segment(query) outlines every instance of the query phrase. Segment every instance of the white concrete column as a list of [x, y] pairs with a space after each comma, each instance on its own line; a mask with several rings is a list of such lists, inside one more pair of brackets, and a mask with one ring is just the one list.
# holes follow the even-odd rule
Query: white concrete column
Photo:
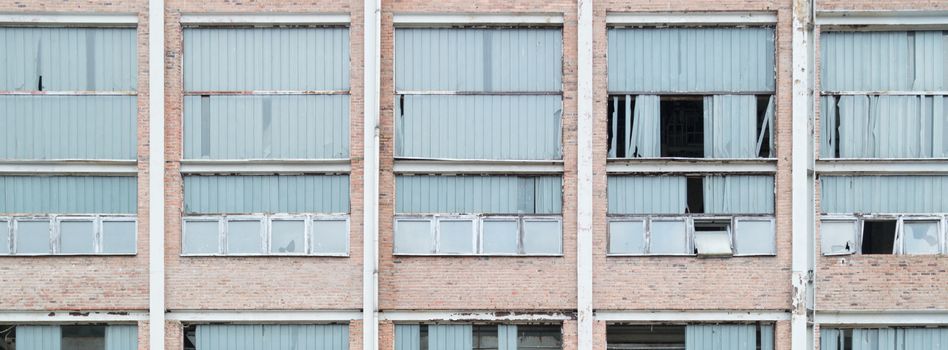
[[363, 350], [378, 350], [378, 248], [379, 240], [378, 223], [379, 201], [379, 149], [380, 49], [380, 0], [365, 0], [364, 5], [364, 118], [363, 138], [364, 142], [363, 211], [363, 243], [364, 247], [363, 276]]
[[165, 76], [164, 63], [165, 39], [164, 0], [149, 0], [148, 21], [148, 66], [149, 126], [148, 185], [149, 201], [148, 205], [149, 249], [149, 349], [165, 349], [165, 344], [165, 233], [165, 142], [164, 138], [165, 128]]
[[593, 59], [593, 0], [578, 0], [577, 49], [578, 58], [577, 62], [578, 76], [577, 112], [578, 116], [577, 135], [577, 264], [577, 315], [578, 349], [593, 349], [593, 343], [593, 265], [593, 231], [592, 227], [593, 217]]
[[812, 31], [811, 0], [794, 0], [792, 6], [792, 69], [791, 73], [792, 87], [792, 159], [791, 171], [792, 227], [792, 267], [791, 350], [810, 350], [814, 345], [808, 341], [808, 318], [806, 300], [809, 275], [809, 258], [811, 215], [811, 207], [810, 189], [811, 183], [808, 175], [812, 138], [809, 122], [811, 110], [812, 89], [810, 51], [813, 37]]

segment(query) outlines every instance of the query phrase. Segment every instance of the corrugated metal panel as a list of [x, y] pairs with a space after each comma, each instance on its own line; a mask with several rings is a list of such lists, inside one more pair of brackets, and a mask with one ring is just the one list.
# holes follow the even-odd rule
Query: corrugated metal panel
[[0, 149], [0, 159], [136, 159], [137, 135], [136, 131], [137, 119], [136, 96], [0, 96]]
[[219, 213], [340, 213], [349, 212], [349, 177], [345, 175], [275, 175], [271, 176], [184, 176], [185, 204], [185, 212], [202, 214]]
[[61, 350], [61, 330], [60, 326], [28, 326], [24, 325], [15, 327], [16, 333], [16, 349], [23, 350]]
[[706, 176], [703, 181], [704, 189], [704, 212], [711, 214], [774, 214], [774, 178], [770, 176], [740, 175], [727, 175], [725, 176]]
[[395, 350], [420, 350], [420, 325], [414, 324], [397, 324], [395, 327]]
[[523, 176], [396, 176], [396, 213], [483, 213], [506, 214], [520, 213], [531, 214], [558, 214], [562, 212], [562, 178], [551, 176], [534, 177]]
[[395, 30], [395, 63], [396, 91], [412, 90], [429, 91], [433, 90], [454, 91], [562, 91], [562, 48], [563, 42], [561, 29], [524, 28], [520, 29], [500, 28], [454, 29], [401, 28]]
[[348, 325], [197, 325], [196, 330], [196, 349], [201, 350], [229, 350], [233, 349], [254, 350], [283, 349], [288, 350], [348, 350]]
[[843, 345], [841, 344], [842, 336], [840, 330], [836, 329], [826, 328], [820, 328], [819, 332], [820, 340], [820, 350], [843, 350]]
[[295, 96], [189, 96], [185, 98], [184, 129], [184, 156], [190, 159], [310, 159], [349, 158], [349, 95], [315, 95]]
[[105, 350], [134, 350], [138, 349], [138, 329], [136, 325], [110, 325], [106, 327], [106, 334], [105, 336], [106, 346]]
[[517, 325], [497, 325], [498, 333], [498, 350], [518, 350], [518, 338]]
[[899, 350], [948, 350], [948, 328], [908, 328], [899, 330], [900, 338], [897, 345], [902, 346], [897, 348]]
[[680, 176], [608, 176], [608, 213], [613, 214], [685, 214], [687, 203], [687, 194], [686, 177]]
[[428, 349], [435, 350], [471, 350], [473, 347], [473, 326], [469, 325], [428, 325]]
[[861, 329], [857, 328], [852, 330], [852, 350], [896, 350], [896, 329]]
[[704, 97], [704, 150], [706, 158], [757, 158], [756, 146], [757, 142], [757, 103], [756, 96], [750, 95], [716, 95]]
[[396, 102], [396, 155], [400, 157], [461, 159], [500, 159], [543, 160], [562, 159], [561, 144], [561, 134], [562, 101], [560, 96], [486, 96], [406, 95], [403, 108]]
[[184, 82], [186, 91], [234, 90], [349, 90], [349, 32], [346, 28], [189, 28], [184, 30]]
[[[137, 89], [137, 61], [136, 28], [27, 28], [7, 27], [0, 29], [0, 90], [29, 91], [33, 90], [58, 91], [92, 90], [103, 91], [132, 91]], [[42, 75], [42, 89], [39, 88]]]
[[761, 342], [760, 350], [774, 350], [775, 346], [774, 328], [774, 324], [761, 324], [760, 327], [760, 336]]
[[837, 126], [836, 103], [836, 97], [832, 96], [822, 96], [820, 103], [821, 108], [820, 117], [821, 130], [820, 139], [820, 158], [836, 158], [836, 147], [838, 143], [837, 134], [839, 131]]
[[0, 197], [0, 213], [38, 214], [53, 213], [68, 213], [75, 214], [96, 213], [129, 214], [137, 212], [137, 177], [82, 176], [0, 176]]
[[746, 91], [775, 91], [775, 68], [774, 29], [770, 28], [612, 28], [608, 30], [608, 91], [700, 92], [723, 91], [731, 92]]
[[948, 176], [898, 176], [821, 176], [821, 211], [825, 213], [943, 213], [948, 212], [948, 196], [943, 195], [948, 192]]
[[196, 339], [195, 348], [198, 350], [229, 350], [233, 349], [252, 350], [263, 349], [264, 337], [262, 325], [198, 325], [196, 328]]
[[943, 32], [921, 32], [887, 31], [885, 32], [826, 32], [821, 35], [822, 91], [872, 91], [895, 90], [899, 91], [918, 90], [944, 90], [944, 67], [947, 63], [944, 51]]
[[686, 350], [756, 350], [756, 325], [688, 325], [686, 328]]
[[[857, 95], [855, 96], [840, 96], [838, 106], [840, 157], [845, 158], [931, 158], [936, 150], [940, 156], [943, 136], [943, 96], [869, 96]], [[830, 119], [822, 127], [824, 137], [831, 136], [835, 116], [831, 97], [823, 97], [823, 103], [829, 105], [823, 107], [824, 113], [830, 113]]]

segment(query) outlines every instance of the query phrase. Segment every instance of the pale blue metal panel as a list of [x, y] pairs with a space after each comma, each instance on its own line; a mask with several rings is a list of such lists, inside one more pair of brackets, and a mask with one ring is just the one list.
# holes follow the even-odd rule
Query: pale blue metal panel
[[[941, 155], [944, 107], [942, 96], [872, 96], [857, 95], [839, 97], [838, 107], [840, 158], [929, 158], [936, 154]], [[829, 113], [829, 119], [822, 125], [824, 137], [833, 137], [834, 125], [836, 118], [832, 97], [823, 97], [823, 103], [829, 105], [823, 107], [824, 113]]]
[[345, 95], [294, 95], [287, 96], [185, 96], [184, 131], [184, 156], [189, 159], [310, 159], [349, 158], [349, 96]]
[[756, 350], [756, 325], [688, 325], [686, 328], [686, 350]]
[[704, 144], [705, 158], [754, 158], [758, 156], [756, 147], [758, 137], [757, 128], [757, 103], [756, 96], [750, 95], [715, 95], [704, 97]]
[[943, 32], [922, 32], [888, 31], [886, 32], [828, 32], [821, 34], [821, 54], [822, 70], [821, 82], [823, 91], [880, 91], [887, 90], [906, 91], [910, 90], [931, 91], [944, 89], [944, 66], [948, 63], [944, 51]]
[[612, 28], [608, 30], [608, 90], [616, 92], [648, 91], [655, 92], [710, 92], [775, 91], [775, 70], [774, 28]]
[[838, 129], [836, 109], [836, 97], [832, 96], [822, 96], [820, 102], [821, 109], [820, 114], [820, 158], [836, 158], [836, 153], [835, 151], [839, 141], [837, 137]]
[[533, 177], [503, 176], [396, 176], [396, 213], [464, 213], [469, 214], [478, 213], [511, 214], [519, 213], [530, 214], [558, 214], [562, 212], [562, 178], [550, 176]]
[[264, 349], [264, 334], [262, 325], [197, 325], [195, 334], [196, 338], [195, 348], [198, 350], [231, 350], [235, 349], [246, 350], [260, 350]]
[[[35, 91], [74, 91], [78, 90], [113, 91], [133, 91], [137, 89], [137, 61], [136, 28], [27, 28], [7, 27], [0, 29], [0, 90]], [[42, 81], [40, 89], [40, 76]]]
[[451, 91], [512, 91], [553, 92], [562, 91], [562, 49], [563, 41], [561, 29], [523, 28], [489, 28], [467, 29], [441, 28], [401, 28], [395, 30], [395, 69], [396, 91], [430, 91], [434, 90]]
[[841, 342], [843, 341], [841, 331], [837, 329], [825, 328], [821, 328], [819, 333], [820, 339], [820, 350], [842, 350], [843, 346]]
[[473, 347], [473, 332], [472, 325], [428, 325], [428, 350], [471, 350]]
[[948, 212], [948, 196], [943, 195], [948, 192], [948, 176], [900, 176], [821, 176], [821, 212], [826, 213], [944, 213]]
[[110, 325], [106, 327], [105, 341], [106, 345], [105, 350], [134, 350], [138, 349], [138, 327], [135, 325]]
[[60, 326], [28, 326], [25, 325], [16, 327], [16, 349], [23, 350], [60, 350], [62, 339], [61, 330]]
[[896, 329], [885, 328], [879, 329], [864, 329], [858, 328], [852, 330], [852, 350], [896, 350]]
[[137, 112], [136, 97], [132, 96], [0, 96], [0, 149], [0, 159], [122, 159], [131, 160], [136, 159], [137, 132]]
[[263, 333], [264, 339], [262, 349], [311, 350], [347, 350], [349, 341], [348, 325], [263, 325]]
[[222, 213], [349, 213], [349, 177], [345, 175], [275, 175], [271, 176], [184, 176], [185, 212], [199, 214]]
[[613, 214], [685, 214], [687, 205], [687, 194], [686, 177], [680, 176], [609, 176], [607, 192], [608, 198], [608, 213]]
[[245, 90], [349, 90], [349, 28], [186, 28], [184, 32], [184, 82], [186, 91]]
[[760, 350], [774, 350], [775, 346], [774, 325], [772, 324], [762, 324], [759, 329], [760, 333]]
[[948, 350], [948, 328], [907, 328], [905, 329], [899, 329], [897, 334], [898, 338], [897, 345], [901, 346], [896, 350]]
[[498, 350], [518, 350], [518, 338], [517, 325], [498, 325], [498, 341]]
[[414, 324], [397, 324], [395, 327], [395, 350], [420, 350], [420, 325]]
[[706, 176], [703, 181], [704, 191], [704, 212], [711, 214], [774, 214], [774, 176], [742, 175], [726, 175], [724, 176]]
[[562, 101], [560, 96], [502, 96], [412, 95], [405, 95], [402, 101], [396, 101], [396, 156], [411, 158], [545, 160], [562, 159], [561, 143], [562, 131]]
[[0, 176], [0, 199], [0, 213], [35, 214], [57, 213], [62, 214], [89, 214], [93, 213], [128, 214], [137, 212], [137, 177], [83, 176]]

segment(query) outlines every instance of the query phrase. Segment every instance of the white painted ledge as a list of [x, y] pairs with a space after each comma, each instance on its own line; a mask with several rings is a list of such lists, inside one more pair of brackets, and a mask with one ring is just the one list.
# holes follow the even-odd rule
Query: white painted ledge
[[894, 175], [898, 174], [927, 175], [943, 175], [948, 174], [948, 159], [940, 158], [942, 159], [835, 159], [831, 160], [825, 159], [816, 161], [815, 169], [817, 173], [829, 175]]
[[84, 25], [93, 26], [98, 25], [113, 26], [117, 25], [122, 26], [135, 26], [138, 22], [138, 15], [129, 13], [0, 13], [0, 24], [34, 25]]
[[750, 160], [724, 159], [610, 159], [606, 167], [607, 173], [614, 174], [659, 173], [704, 173], [708, 172], [715, 173], [776, 173], [777, 169], [776, 159]]
[[948, 325], [948, 310], [931, 310], [929, 311], [921, 310], [919, 311], [865, 311], [817, 312], [814, 318], [816, 323], [826, 325], [924, 325], [928, 326], [935, 325]]
[[219, 13], [206, 13], [204, 14], [183, 14], [180, 20], [181, 24], [188, 25], [260, 25], [293, 24], [305, 25], [309, 24], [318, 25], [348, 25], [350, 22], [350, 15], [343, 13], [271, 13], [263, 14], [259, 13], [247, 14]]
[[311, 311], [291, 310], [242, 311], [236, 310], [174, 310], [167, 313], [166, 319], [184, 322], [329, 322], [358, 320], [362, 319], [362, 312], [358, 310], [315, 310]]
[[532, 24], [541, 25], [543, 24], [558, 25], [564, 22], [562, 14], [550, 13], [476, 13], [458, 14], [454, 13], [448, 14], [431, 13], [419, 14], [411, 14], [405, 13], [394, 15], [393, 21], [396, 26], [414, 26], [437, 25], [470, 24], [478, 24], [482, 25], [495, 24]]
[[106, 175], [119, 175], [130, 176], [137, 175], [138, 171], [138, 163], [134, 160], [104, 160], [98, 161], [76, 160], [49, 160], [23, 161], [7, 160], [5, 161], [0, 161], [0, 175], [79, 175], [83, 174]]
[[948, 25], [948, 11], [820, 11], [816, 13], [816, 24], [823, 26], [871, 26], [875, 25], [884, 26], [941, 26]]
[[777, 16], [775, 12], [609, 12], [606, 18], [607, 24], [614, 25], [672, 25], [676, 24], [689, 25], [738, 25], [757, 24], [762, 25], [773, 24], [777, 22]]
[[347, 173], [351, 171], [350, 159], [329, 159], [327, 160], [182, 160], [180, 172], [184, 174], [219, 174], [223, 173], [250, 174], [298, 173]]
[[85, 323], [87, 322], [94, 323], [129, 322], [148, 321], [148, 311], [136, 310], [134, 311], [0, 311], [0, 322], [5, 323], [60, 323], [64, 322], [73, 323]]
[[473, 311], [385, 311], [379, 313], [379, 319], [384, 320], [402, 322], [455, 321], [562, 321], [576, 318], [571, 314], [559, 312], [541, 313], [517, 312]]
[[614, 322], [711, 322], [716, 321], [727, 322], [750, 321], [785, 321], [790, 320], [790, 313], [785, 311], [668, 311], [633, 311], [611, 310], [600, 310], [595, 312], [595, 319], [599, 321]]
[[481, 160], [427, 160], [397, 159], [394, 165], [394, 172], [401, 174], [517, 174], [562, 174], [564, 170], [562, 161], [503, 161]]

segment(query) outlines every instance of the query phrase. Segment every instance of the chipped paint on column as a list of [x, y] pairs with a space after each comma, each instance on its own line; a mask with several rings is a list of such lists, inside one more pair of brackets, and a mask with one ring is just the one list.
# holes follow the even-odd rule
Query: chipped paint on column
[[812, 89], [808, 49], [811, 44], [811, 0], [794, 0], [792, 6], [792, 154], [791, 176], [792, 192], [792, 255], [791, 346], [793, 350], [812, 350], [813, 344], [807, 344], [807, 329], [806, 290], [808, 273], [807, 250], [810, 243], [808, 237], [809, 217], [808, 177], [807, 166], [809, 161], [808, 144], [811, 140], [808, 120], [810, 115], [809, 100], [812, 95]]
[[593, 345], [593, 241], [593, 100], [593, 0], [578, 0], [577, 37], [578, 42], [577, 49], [578, 60], [577, 103], [578, 120], [577, 125], [577, 216], [577, 327], [578, 349], [592, 349]]

